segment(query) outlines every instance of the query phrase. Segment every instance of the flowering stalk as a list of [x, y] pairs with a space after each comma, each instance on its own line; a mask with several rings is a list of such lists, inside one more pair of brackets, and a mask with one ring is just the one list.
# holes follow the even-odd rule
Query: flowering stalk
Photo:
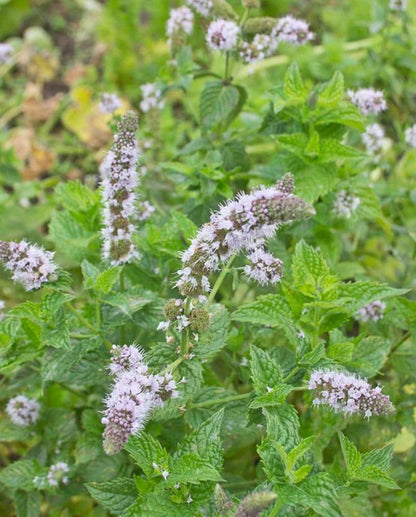
[[264, 240], [273, 236], [279, 227], [292, 221], [302, 219], [314, 214], [313, 207], [293, 194], [294, 185], [292, 176], [288, 174], [278, 182], [275, 187], [258, 189], [249, 194], [240, 194], [237, 199], [229, 202], [210, 217], [210, 222], [204, 225], [193, 240], [189, 248], [182, 255], [182, 268], [178, 272], [180, 277], [176, 285], [184, 296], [196, 297], [207, 293], [212, 289], [207, 276], [212, 272], [219, 269], [221, 264], [228, 261], [231, 256], [245, 249], [251, 257], [255, 251], [264, 246]]
[[57, 272], [57, 267], [53, 260], [54, 253], [45, 250], [41, 247], [34, 244], [30, 244], [23, 240], [19, 242], [0, 241], [0, 259], [6, 269], [12, 272], [12, 279], [17, 282], [21, 283], [27, 291], [40, 288], [44, 283], [56, 281], [58, 277]]
[[372, 388], [367, 381], [352, 374], [345, 374], [337, 371], [315, 370], [311, 375], [309, 383], [309, 390], [315, 390], [316, 397], [313, 402], [316, 405], [327, 405], [332, 408], [335, 412], [344, 414], [346, 416], [354, 414], [360, 414], [368, 418], [375, 415], [386, 415], [396, 412], [388, 396], [383, 394], [380, 387]]
[[158, 407], [162, 407], [165, 400], [179, 396], [171, 373], [159, 374], [151, 374], [144, 360], [143, 354], [136, 346], [112, 346], [112, 357], [110, 365], [110, 370], [115, 379], [111, 394], [105, 399], [106, 407], [102, 421], [105, 426], [103, 447], [106, 453], [110, 455], [118, 453], [128, 441], [129, 436], [142, 430], [152, 411]]
[[134, 229], [131, 221], [136, 211], [136, 198], [135, 189], [139, 183], [139, 179], [137, 171], [137, 164], [139, 156], [136, 137], [136, 132], [138, 128], [137, 115], [133, 112], [128, 112], [118, 124], [118, 132], [115, 136], [113, 145], [101, 166], [102, 184], [102, 195], [104, 207], [103, 213], [104, 225], [102, 232], [103, 242], [103, 255], [105, 260], [109, 260], [113, 266], [126, 263], [139, 256], [132, 241]]

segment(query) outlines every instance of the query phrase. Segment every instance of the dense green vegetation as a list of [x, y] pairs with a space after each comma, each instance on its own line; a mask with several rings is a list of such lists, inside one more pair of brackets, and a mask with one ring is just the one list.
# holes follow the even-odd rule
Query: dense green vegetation
[[416, 0], [390, 0], [189, 0], [179, 1], [109, 0], [0, 0], [0, 440], [0, 516], [246, 517], [309, 516], [415, 516], [416, 275]]

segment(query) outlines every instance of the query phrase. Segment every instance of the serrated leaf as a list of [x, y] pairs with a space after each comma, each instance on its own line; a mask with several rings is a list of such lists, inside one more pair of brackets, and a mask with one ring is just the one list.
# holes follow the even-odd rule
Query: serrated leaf
[[222, 465], [222, 455], [221, 448], [220, 431], [224, 413], [224, 409], [214, 413], [214, 414], [189, 435], [188, 435], [180, 445], [178, 451], [175, 455], [175, 458], [191, 453], [195, 454], [202, 458], [207, 460], [215, 469], [219, 470]]
[[266, 394], [255, 397], [249, 406], [252, 409], [256, 409], [262, 407], [276, 406], [285, 402], [287, 395], [295, 388], [291, 385], [285, 384], [277, 384]]
[[292, 258], [292, 274], [295, 288], [296, 287], [306, 294], [314, 294], [317, 286], [325, 277], [330, 277], [330, 271], [326, 262], [321, 252], [308, 245], [304, 241], [300, 241], [296, 246], [294, 254]]
[[174, 464], [168, 478], [169, 483], [175, 484], [176, 483], [184, 483], [199, 484], [204, 481], [213, 481], [218, 482], [223, 480], [217, 470], [205, 459], [200, 458], [198, 455], [191, 453], [180, 456]]
[[195, 350], [196, 355], [198, 358], [207, 359], [215, 356], [227, 343], [229, 330], [229, 314], [227, 309], [223, 305], [217, 304], [210, 309], [210, 321], [209, 326], [206, 331], [201, 332], [198, 344]]
[[351, 361], [354, 349], [354, 342], [346, 342], [344, 343], [335, 343], [330, 345], [327, 350], [327, 357], [336, 361], [342, 364]]
[[327, 84], [325, 88], [320, 92], [318, 103], [328, 106], [334, 106], [343, 100], [344, 96], [344, 79], [342, 73], [338, 71], [336, 71], [331, 79]]
[[391, 297], [400, 296], [407, 293], [409, 289], [399, 289], [391, 287], [386, 284], [381, 284], [376, 282], [366, 281], [362, 281], [358, 282], [340, 283], [339, 293], [340, 297], [345, 298], [344, 308], [348, 310], [353, 315], [362, 307], [377, 300], [382, 300]]
[[347, 475], [349, 478], [353, 478], [355, 474], [361, 466], [362, 462], [361, 455], [355, 446], [342, 432], [338, 432], [338, 436], [340, 441], [341, 446], [347, 471]]
[[119, 515], [126, 509], [135, 502], [138, 494], [134, 480], [130, 478], [117, 478], [110, 481], [99, 483], [89, 483], [85, 485], [92, 497], [98, 501], [105, 509], [117, 515]]
[[292, 405], [284, 404], [279, 406], [265, 410], [267, 430], [269, 438], [279, 443], [284, 447], [285, 451], [290, 451], [296, 447], [300, 441], [299, 434], [299, 426], [300, 428], [299, 418], [296, 410]]
[[250, 352], [251, 358], [250, 363], [251, 375], [253, 382], [254, 389], [258, 395], [264, 395], [268, 390], [268, 388], [272, 389], [280, 384], [282, 380], [279, 366], [266, 352], [259, 348], [251, 345]]
[[121, 267], [113, 267], [104, 271], [97, 276], [95, 283], [95, 287], [97, 291], [107, 294], [111, 291], [113, 286], [118, 280], [120, 276], [122, 269]]
[[201, 124], [206, 127], [211, 127], [221, 122], [227, 121], [235, 111], [239, 104], [240, 100], [240, 92], [235, 86], [225, 84], [221, 81], [211, 81], [206, 84], [201, 94], [200, 103], [200, 110]]
[[31, 492], [26, 492], [21, 490], [17, 490], [13, 497], [14, 502], [16, 506], [18, 517], [38, 517], [40, 513], [42, 501], [42, 497], [40, 493], [35, 491]]
[[304, 439], [302, 439], [300, 443], [293, 449], [288, 453], [288, 464], [289, 468], [293, 468], [298, 460], [311, 448], [314, 442], [315, 438], [313, 435]]
[[365, 127], [364, 119], [357, 107], [347, 102], [343, 102], [338, 105], [322, 111], [315, 121], [315, 125], [339, 124], [355, 128], [360, 131], [364, 131]]
[[280, 485], [276, 487], [276, 492], [281, 499], [287, 504], [293, 506], [310, 507], [319, 515], [325, 517], [343, 517], [339, 506], [337, 493], [333, 483], [328, 474], [324, 473], [313, 475], [308, 477], [297, 485]]
[[392, 345], [391, 340], [376, 336], [369, 336], [359, 341], [355, 346], [352, 358], [348, 365], [348, 366], [357, 370], [363, 376], [370, 378], [377, 374], [387, 359]]
[[168, 453], [154, 437], [147, 433], [141, 432], [140, 434], [131, 436], [125, 448], [132, 458], [142, 470], [148, 478], [155, 474], [154, 464], [158, 465], [162, 470], [166, 470], [168, 467]]
[[320, 140], [319, 133], [316, 131], [312, 131], [308, 142], [304, 152], [307, 156], [314, 157], [319, 155], [320, 153]]
[[324, 163], [350, 158], [355, 158], [364, 157], [364, 153], [361, 151], [355, 148], [341, 143], [337, 140], [332, 138], [321, 138], [320, 147], [319, 159], [319, 163]]
[[394, 480], [379, 468], [373, 465], [368, 465], [363, 467], [355, 474], [354, 478], [358, 480], [365, 481], [372, 483], [377, 484], [386, 488], [395, 489], [400, 489], [400, 487], [396, 484]]
[[393, 444], [391, 444], [379, 449], [375, 449], [366, 453], [362, 455], [362, 462], [363, 466], [367, 466], [371, 465], [376, 467], [385, 472], [390, 468], [390, 463], [392, 459], [393, 455]]
[[34, 477], [36, 476], [37, 468], [34, 461], [22, 459], [14, 462], [0, 471], [0, 482], [8, 488], [26, 490], [24, 491], [29, 491], [34, 488], [33, 481]]
[[299, 68], [297, 64], [293, 63], [288, 69], [285, 75], [284, 82], [284, 93], [287, 100], [299, 102], [305, 101], [307, 96], [308, 92], [305, 86], [301, 76]]
[[268, 294], [257, 298], [255, 302], [241, 306], [231, 316], [234, 321], [244, 322], [261, 325], [266, 325], [271, 327], [280, 326], [284, 326], [284, 322], [286, 318], [290, 313], [290, 309], [285, 299], [280, 295]]

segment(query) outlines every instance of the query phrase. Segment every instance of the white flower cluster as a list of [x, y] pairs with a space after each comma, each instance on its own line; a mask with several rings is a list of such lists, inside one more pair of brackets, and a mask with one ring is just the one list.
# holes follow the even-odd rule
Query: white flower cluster
[[137, 206], [137, 217], [139, 221], [145, 221], [149, 219], [154, 211], [155, 211], [155, 207], [152, 205], [146, 200], [144, 201], [140, 201]]
[[229, 20], [219, 19], [212, 22], [209, 26], [207, 31], [206, 40], [208, 45], [212, 50], [217, 51], [215, 50], [226, 52], [231, 51], [236, 49], [240, 32], [240, 27], [234, 22]]
[[217, 212], [212, 214], [209, 223], [203, 225], [189, 247], [182, 255], [182, 269], [178, 271], [179, 279], [176, 285], [184, 296], [196, 296], [203, 295], [210, 291], [210, 285], [208, 276], [211, 272], [219, 269], [221, 264], [228, 260], [231, 256], [243, 250], [247, 250], [251, 255], [255, 250], [264, 246], [264, 240], [273, 236], [278, 228], [284, 224], [307, 217], [315, 213], [313, 207], [293, 194], [294, 185], [292, 175], [288, 174], [279, 181], [275, 187], [267, 188], [263, 187], [248, 194], [239, 194], [235, 200], [230, 201]]
[[103, 93], [100, 102], [99, 107], [102, 112], [106, 114], [110, 114], [114, 112], [116, 110], [121, 107], [122, 103], [120, 99], [116, 94], [112, 93]]
[[277, 43], [276, 39], [270, 36], [265, 34], [256, 34], [251, 43], [244, 41], [241, 45], [239, 49], [239, 54], [242, 60], [246, 63], [253, 63], [264, 59], [272, 55], [275, 51], [277, 47]]
[[311, 373], [309, 384], [309, 390], [315, 390], [316, 396], [313, 402], [315, 406], [326, 405], [333, 409], [335, 412], [344, 414], [346, 416], [354, 414], [360, 414], [367, 418], [372, 416], [392, 414], [395, 410], [388, 396], [383, 394], [380, 387], [372, 388], [367, 381], [352, 374], [346, 374], [335, 371], [317, 370]]
[[8, 405], [7, 403], [6, 411], [10, 418], [13, 423], [19, 426], [26, 427], [36, 422], [38, 418], [39, 414], [40, 407], [38, 402], [23, 395], [19, 395], [9, 400]]
[[416, 124], [414, 124], [414, 125], [406, 129], [405, 133], [405, 137], [406, 143], [412, 147], [416, 148]]
[[191, 34], [193, 29], [194, 19], [194, 14], [188, 7], [184, 6], [175, 9], [171, 9], [169, 18], [167, 22], [166, 32], [169, 39], [168, 42], [174, 36], [179, 33], [183, 33], [187, 35]]
[[143, 428], [152, 411], [156, 408], [162, 406], [165, 400], [179, 396], [171, 374], [151, 374], [145, 361], [142, 352], [133, 345], [125, 346], [113, 346], [110, 370], [115, 378], [112, 390], [105, 401], [106, 405], [102, 422], [106, 427], [103, 435], [104, 439], [103, 446], [106, 453], [110, 455], [118, 453], [128, 440], [129, 436], [138, 432]]
[[118, 125], [118, 132], [114, 137], [114, 144], [101, 165], [100, 171], [102, 178], [102, 196], [104, 208], [103, 212], [104, 226], [102, 230], [103, 244], [103, 257], [114, 265], [119, 265], [125, 263], [138, 256], [132, 238], [134, 227], [130, 220], [136, 215], [136, 204], [137, 198], [135, 190], [139, 183], [139, 177], [137, 171], [137, 164], [139, 157], [136, 135], [138, 126], [137, 115], [130, 111], [125, 114]]
[[377, 300], [369, 304], [368, 304], [357, 311], [356, 315], [357, 319], [363, 322], [366, 322], [371, 320], [375, 322], [383, 318], [385, 309], [386, 309], [386, 304], [379, 300]]
[[21, 283], [27, 291], [40, 288], [44, 283], [57, 280], [57, 266], [53, 261], [54, 253], [45, 250], [41, 247], [34, 244], [30, 244], [23, 240], [19, 242], [0, 241], [0, 259], [3, 263], [5, 268], [12, 272], [12, 279], [17, 282]]
[[375, 123], [366, 126], [366, 130], [362, 135], [362, 140], [368, 152], [375, 154], [381, 151], [385, 134], [383, 127], [379, 124]]
[[[194, 304], [192, 300], [187, 302], [181, 299], [171, 299], [166, 304], [164, 308], [164, 313], [167, 319], [159, 323], [157, 330], [161, 330], [167, 332], [169, 328], [175, 328], [178, 332], [182, 332], [185, 328], [189, 327], [194, 333], [194, 339], [198, 342], [198, 333], [202, 332], [208, 327], [210, 320], [210, 316], [207, 310]], [[206, 296], [200, 296], [198, 301], [201, 303], [206, 303]], [[167, 342], [171, 342], [169, 338]]]
[[160, 110], [164, 107], [164, 102], [161, 97], [162, 97], [162, 93], [159, 87], [154, 83], [146, 83], [141, 86], [141, 89], [143, 98], [140, 104], [140, 109], [145, 113], [155, 109]]
[[283, 265], [282, 261], [264, 250], [263, 248], [258, 248], [247, 256], [248, 260], [250, 261], [250, 265], [245, 266], [244, 271], [247, 277], [258, 282], [259, 284], [264, 286], [269, 284], [273, 285], [279, 282], [283, 276]]
[[360, 198], [354, 196], [350, 193], [346, 192], [345, 190], [341, 190], [338, 194], [334, 202], [333, 207], [333, 212], [337, 217], [349, 219], [357, 209], [361, 202]]
[[351, 90], [347, 91], [347, 95], [352, 103], [359, 108], [363, 115], [374, 114], [378, 114], [383, 111], [387, 110], [387, 105], [382, 91], [371, 88], [363, 88], [356, 91]]
[[390, 0], [390, 9], [393, 10], [400, 11], [404, 11], [406, 10], [407, 0]]
[[0, 43], [0, 65], [8, 63], [12, 60], [13, 52], [13, 48], [10, 44], [6, 43]]
[[211, 0], [186, 0], [186, 3], [202, 16], [207, 17], [210, 15], [213, 5], [213, 1]]
[[314, 33], [310, 32], [309, 25], [305, 20], [297, 19], [290, 15], [278, 19], [278, 22], [272, 31], [271, 36], [275, 39], [277, 43], [285, 42], [299, 46], [305, 44], [314, 38]]
[[5, 316], [4, 311], [6, 305], [4, 301], [2, 300], [0, 300], [0, 321], [2, 321], [3, 320]]
[[59, 482], [62, 482], [64, 484], [68, 484], [69, 480], [67, 474], [69, 471], [69, 465], [65, 462], [58, 462], [58, 463], [51, 465], [49, 471], [47, 475], [47, 481], [50, 486], [55, 487], [59, 485]]

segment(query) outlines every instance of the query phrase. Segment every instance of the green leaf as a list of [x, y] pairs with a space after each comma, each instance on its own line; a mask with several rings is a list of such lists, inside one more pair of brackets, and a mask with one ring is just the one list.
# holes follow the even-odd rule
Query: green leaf
[[387, 359], [392, 345], [391, 340], [376, 336], [369, 336], [359, 341], [354, 348], [352, 359], [348, 364], [348, 366], [354, 368], [363, 376], [370, 378], [377, 374]]
[[284, 82], [284, 93], [287, 100], [291, 101], [295, 101], [296, 103], [305, 101], [307, 97], [308, 91], [305, 86], [301, 76], [299, 68], [297, 64], [293, 63], [288, 69], [285, 75]]
[[207, 460], [215, 469], [219, 470], [222, 465], [222, 456], [220, 435], [220, 431], [223, 418], [224, 410], [220, 410], [214, 414], [189, 435], [188, 435], [180, 445], [176, 454], [175, 458], [191, 453], [197, 455], [201, 458]]
[[278, 485], [275, 490], [278, 496], [287, 504], [291, 506], [300, 506], [306, 508], [311, 508], [319, 515], [325, 517], [343, 517], [339, 506], [337, 493], [333, 482], [328, 474], [324, 473], [320, 473], [309, 477], [302, 481], [297, 485]]
[[288, 467], [293, 468], [298, 460], [311, 448], [314, 442], [315, 438], [313, 435], [304, 439], [302, 439], [300, 443], [293, 449], [289, 452], [287, 456], [288, 460]]
[[98, 501], [103, 507], [105, 509], [117, 515], [119, 515], [131, 505], [135, 502], [138, 494], [134, 480], [130, 478], [117, 478], [110, 481], [100, 483], [94, 482], [86, 484], [88, 490], [92, 497]]
[[92, 191], [78, 180], [74, 181], [66, 182], [59, 182], [55, 190], [57, 202], [63, 206], [66, 209], [75, 214], [82, 212], [91, 212], [99, 209], [100, 198], [99, 191]]
[[251, 345], [250, 352], [251, 358], [250, 362], [251, 374], [254, 389], [258, 395], [263, 395], [268, 391], [268, 388], [272, 389], [281, 384], [282, 378], [279, 366], [266, 352], [259, 348]]
[[400, 487], [396, 484], [394, 480], [379, 468], [373, 465], [363, 466], [355, 475], [354, 478], [358, 480], [365, 481], [372, 483], [377, 484], [386, 488], [395, 489], [400, 489]]
[[132, 458], [142, 470], [147, 477], [151, 477], [156, 473], [153, 464], [157, 464], [159, 468], [167, 471], [169, 462], [167, 452], [156, 439], [149, 434], [142, 431], [140, 434], [131, 436], [125, 448]]
[[314, 294], [317, 287], [325, 277], [331, 278], [328, 266], [321, 252], [308, 245], [304, 241], [300, 241], [296, 246], [294, 254], [292, 258], [292, 274], [295, 288], [296, 287], [306, 294]]
[[409, 289], [399, 289], [391, 287], [386, 284], [381, 284], [376, 282], [366, 281], [362, 281], [358, 282], [340, 283], [339, 293], [340, 297], [350, 299], [345, 301], [344, 307], [353, 315], [362, 307], [377, 300], [381, 300], [392, 297], [399, 296], [407, 293]]
[[111, 291], [113, 286], [118, 280], [120, 276], [122, 269], [121, 267], [112, 267], [99, 274], [96, 279], [95, 287], [97, 291], [107, 294]]
[[320, 92], [319, 96], [318, 103], [327, 106], [335, 106], [343, 100], [344, 96], [344, 79], [342, 73], [338, 71], [336, 71], [331, 79], [327, 84], [325, 88]]
[[290, 451], [296, 447], [300, 441], [299, 434], [299, 426], [300, 428], [299, 418], [296, 410], [292, 405], [284, 404], [276, 407], [265, 410], [267, 431], [270, 439], [274, 440], [282, 445], [286, 451]]
[[390, 468], [390, 463], [392, 459], [394, 447], [393, 444], [391, 444], [379, 449], [375, 449], [366, 453], [362, 455], [362, 462], [363, 466], [374, 466], [385, 472]]
[[325, 163], [344, 159], [364, 157], [364, 153], [356, 148], [342, 144], [338, 140], [331, 138], [321, 138], [321, 143], [320, 147], [319, 160], [320, 163]]
[[307, 156], [314, 157], [319, 155], [320, 153], [320, 139], [319, 134], [317, 131], [313, 130], [311, 133], [309, 140], [305, 149], [305, 153]]
[[42, 495], [38, 492], [28, 492], [17, 490], [14, 495], [13, 498], [16, 506], [18, 517], [38, 517], [40, 513], [42, 501]]
[[257, 298], [255, 302], [241, 306], [232, 315], [232, 319], [236, 321], [261, 325], [266, 325], [272, 327], [278, 326], [279, 327], [284, 326], [284, 322], [290, 313], [290, 309], [284, 298], [280, 295], [268, 294]]
[[200, 458], [197, 454], [189, 453], [179, 457], [175, 463], [169, 475], [168, 480], [169, 484], [184, 483], [198, 484], [204, 481], [213, 481], [218, 482], [223, 480], [215, 468], [205, 459]]
[[346, 342], [344, 343], [335, 343], [330, 345], [327, 350], [327, 357], [336, 361], [342, 364], [351, 361], [354, 349], [354, 342]]
[[210, 309], [210, 321], [209, 326], [205, 331], [200, 334], [198, 345], [195, 349], [195, 353], [198, 358], [207, 359], [216, 355], [227, 343], [229, 332], [229, 314], [227, 309], [223, 305], [217, 304]]
[[347, 471], [347, 475], [349, 478], [353, 478], [358, 470], [361, 466], [362, 460], [361, 455], [355, 446], [342, 432], [338, 432], [338, 436], [340, 441], [341, 446]]
[[8, 488], [19, 489], [27, 491], [34, 490], [33, 480], [37, 472], [37, 468], [34, 460], [28, 460], [22, 459], [12, 463], [3, 469], [0, 473], [0, 482]]
[[240, 102], [240, 93], [239, 89], [232, 85], [223, 84], [223, 81], [211, 81], [206, 84], [201, 94], [200, 105], [200, 110], [201, 124], [205, 127], [211, 127], [221, 122], [226, 122], [230, 123], [234, 117], [239, 113], [236, 111]]
[[365, 127], [364, 119], [357, 107], [348, 102], [343, 102], [338, 105], [322, 111], [315, 121], [315, 125], [339, 124], [355, 128], [360, 131], [364, 131]]
[[285, 384], [277, 384], [266, 394], [255, 397], [249, 406], [252, 409], [256, 409], [262, 407], [276, 406], [285, 402], [287, 395], [295, 388], [291, 385]]

